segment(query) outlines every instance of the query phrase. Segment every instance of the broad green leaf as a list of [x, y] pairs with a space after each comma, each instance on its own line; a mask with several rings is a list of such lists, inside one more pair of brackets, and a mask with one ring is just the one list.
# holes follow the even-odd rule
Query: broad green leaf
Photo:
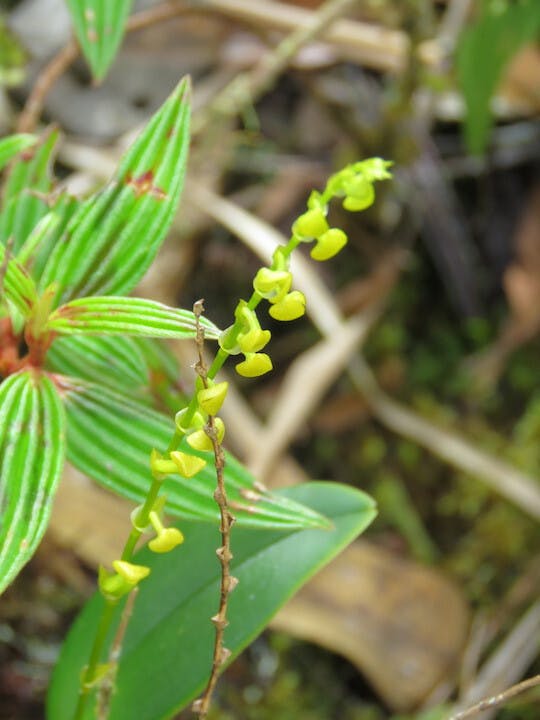
[[[186, 543], [166, 556], [157, 557], [146, 549], [137, 555], [137, 562], [152, 567], [150, 578], [142, 583], [124, 640], [109, 720], [157, 720], [171, 717], [200, 693], [207, 680], [211, 663], [214, 629], [209, 619], [218, 610], [220, 565], [215, 561], [215, 550], [219, 542], [218, 533], [202, 525], [182, 525]], [[334, 483], [308, 483], [281, 492], [283, 497], [302, 503], [327, 516], [333, 525], [332, 530], [301, 530], [284, 534], [271, 530], [255, 532], [234, 527], [232, 532], [233, 572], [240, 582], [230, 597], [228, 616], [230, 623], [225, 632], [225, 646], [231, 650], [233, 658], [259, 634], [277, 611], [303, 584], [365, 529], [375, 516], [375, 507], [371, 498], [352, 488]], [[102, 600], [96, 595], [76, 620], [64, 646], [50, 686], [47, 707], [47, 720], [64, 720], [71, 717], [77, 700], [80, 672], [88, 657]], [[89, 711], [83, 718], [93, 717], [89, 702]]]
[[76, 36], [95, 79], [99, 80], [104, 77], [116, 54], [124, 34], [126, 21], [132, 4], [132, 0], [67, 0], [67, 4], [70, 11]]
[[[139, 401], [100, 385], [88, 383], [71, 378], [56, 379], [61, 386], [68, 419], [68, 459], [80, 470], [110, 490], [140, 503], [150, 484], [149, 455], [152, 447], [165, 452], [174, 431], [173, 420], [153, 410]], [[250, 474], [232, 456], [227, 455], [225, 477], [232, 509], [237, 519], [237, 526], [290, 528], [295, 527], [320, 527], [325, 521], [321, 516], [261, 488]], [[212, 454], [199, 454], [209, 460], [208, 464], [196, 477], [189, 480], [173, 477], [165, 480], [164, 491], [167, 497], [167, 512], [172, 516], [215, 523], [219, 522], [219, 514], [213, 497], [216, 481]]]
[[0, 300], [3, 299], [3, 295], [15, 306], [20, 314], [24, 317], [28, 317], [31, 313], [37, 299], [36, 287], [29, 273], [13, 258], [8, 259], [4, 246], [0, 244], [0, 275], [3, 279], [0, 295]]
[[[74, 300], [60, 307], [50, 316], [47, 326], [49, 330], [59, 334], [130, 335], [147, 337], [184, 339], [196, 337], [196, 320], [192, 311], [172, 308], [152, 300], [134, 297], [100, 296]], [[217, 339], [221, 331], [205, 317], [201, 317], [200, 322], [207, 339]]]
[[505, 4], [484, 2], [481, 16], [477, 22], [467, 27], [461, 36], [457, 56], [457, 66], [460, 86], [467, 106], [467, 113], [464, 128], [466, 141], [472, 152], [479, 153], [485, 150], [493, 120], [490, 104], [505, 69], [512, 58], [521, 47], [535, 39], [540, 31], [540, 3], [536, 0], [524, 0], [519, 3], [508, 2]]
[[20, 152], [28, 148], [36, 143], [37, 139], [35, 136], [28, 134], [14, 134], [0, 140], [0, 170], [4, 168], [11, 159]]
[[133, 339], [120, 337], [97, 337], [81, 335], [56, 338], [47, 353], [46, 362], [47, 369], [58, 374], [81, 378], [89, 381], [101, 383], [129, 393], [142, 393], [148, 384], [148, 371], [144, 356]]
[[0, 592], [8, 585], [33, 555], [46, 529], [56, 488], [61, 475], [64, 458], [64, 413], [59, 396], [51, 380], [45, 375], [30, 371], [26, 371], [8, 377], [0, 386]]
[[45, 195], [51, 191], [52, 183], [50, 172], [50, 167], [53, 149], [58, 138], [58, 132], [54, 130], [44, 135], [39, 144], [21, 154], [11, 167], [4, 189], [2, 201], [2, 212], [0, 216], [0, 240], [5, 243], [11, 238], [13, 253], [17, 254], [19, 249], [38, 222], [49, 210]]
[[148, 124], [125, 156], [115, 176], [105, 189], [85, 201], [71, 219], [63, 236], [51, 254], [40, 278], [40, 288], [44, 289], [54, 281], [59, 283], [58, 301], [63, 303], [77, 297], [124, 294], [130, 291], [151, 264], [170, 226], [177, 207], [183, 183], [189, 142], [190, 94], [189, 80], [184, 79]]

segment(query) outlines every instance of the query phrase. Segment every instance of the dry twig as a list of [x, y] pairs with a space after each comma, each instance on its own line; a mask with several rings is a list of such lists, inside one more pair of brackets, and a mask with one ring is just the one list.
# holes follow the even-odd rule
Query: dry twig
[[[363, 394], [376, 418], [391, 430], [415, 442], [457, 469], [468, 473], [484, 481], [488, 486], [519, 507], [530, 516], [540, 520], [540, 492], [536, 481], [500, 459], [478, 448], [457, 434], [437, 426], [408, 408], [393, 400], [382, 391], [369, 367], [359, 355], [349, 364], [349, 375], [356, 388]], [[192, 184], [189, 189], [191, 200], [239, 238], [266, 262], [277, 245], [286, 241], [282, 234], [240, 207], [202, 187]], [[315, 270], [300, 255], [293, 257], [292, 267], [297, 287], [312, 299], [307, 308], [314, 323], [323, 335], [332, 335], [344, 321], [333, 296], [321, 281]]]
[[[230, 651], [224, 646], [224, 631], [228, 624], [227, 616], [228, 597], [239, 581], [230, 573], [230, 563], [233, 557], [230, 542], [230, 532], [235, 520], [229, 509], [224, 478], [225, 459], [223, 449], [218, 439], [214, 417], [210, 416], [205, 430], [213, 445], [217, 484], [214, 494], [214, 499], [219, 507], [220, 519], [221, 546], [216, 551], [221, 567], [220, 598], [218, 612], [211, 619], [215, 629], [215, 639], [211, 674], [206, 688], [201, 698], [193, 703], [193, 710], [201, 720], [206, 718], [221, 668], [230, 655]], [[205, 388], [208, 387], [207, 372], [203, 356], [204, 346], [204, 332], [200, 324], [199, 320], [204, 308], [203, 301], [199, 300], [194, 305], [193, 309], [197, 324], [196, 341], [198, 353], [198, 360], [195, 369]]]
[[540, 685], [540, 675], [536, 675], [513, 686], [498, 694], [482, 700], [475, 705], [463, 711], [451, 716], [448, 720], [466, 720], [486, 710], [492, 710], [505, 704], [511, 699], [531, 689]]

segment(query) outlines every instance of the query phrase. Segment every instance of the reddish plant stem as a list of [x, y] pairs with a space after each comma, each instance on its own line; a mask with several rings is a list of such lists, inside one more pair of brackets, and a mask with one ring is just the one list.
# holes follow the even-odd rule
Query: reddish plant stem
[[[229, 595], [237, 585], [238, 581], [231, 573], [230, 564], [233, 557], [231, 550], [230, 535], [235, 519], [229, 509], [224, 478], [225, 459], [223, 449], [218, 439], [214, 417], [210, 416], [205, 430], [212, 442], [214, 454], [217, 484], [214, 494], [214, 498], [219, 508], [220, 514], [220, 523], [221, 545], [216, 551], [221, 567], [220, 595], [218, 612], [211, 618], [215, 628], [215, 637], [211, 673], [204, 693], [193, 705], [193, 710], [198, 716], [202, 720], [207, 716], [216, 684], [222, 667], [230, 655], [230, 651], [224, 646], [224, 631], [228, 624], [227, 618], [228, 600]], [[204, 332], [200, 324], [199, 319], [203, 311], [203, 300], [196, 302], [193, 308], [197, 323], [197, 333], [196, 340], [198, 352], [198, 360], [195, 369], [205, 388], [208, 386], [207, 371], [203, 357]]]

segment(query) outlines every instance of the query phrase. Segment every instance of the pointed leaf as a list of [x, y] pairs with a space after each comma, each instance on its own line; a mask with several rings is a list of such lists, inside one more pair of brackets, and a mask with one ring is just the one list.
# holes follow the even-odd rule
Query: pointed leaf
[[58, 395], [52, 382], [47, 376], [28, 371], [12, 375], [0, 385], [0, 592], [9, 584], [34, 553], [46, 529], [56, 488], [61, 475], [64, 457], [64, 412]]
[[104, 77], [116, 54], [124, 34], [126, 22], [133, 0], [67, 0], [67, 4], [71, 14], [76, 36], [82, 49], [84, 55], [90, 66], [94, 78], [98, 80]]
[[53, 131], [46, 134], [35, 148], [23, 152], [17, 161], [12, 165], [5, 185], [0, 220], [0, 240], [5, 243], [11, 238], [13, 243], [12, 249], [15, 255], [39, 220], [49, 211], [45, 196], [51, 189], [50, 165], [53, 150], [58, 137], [58, 131]]
[[35, 136], [28, 134], [14, 134], [0, 140], [0, 170], [4, 168], [11, 159], [20, 152], [28, 148], [36, 143], [37, 139]]
[[56, 246], [45, 267], [39, 283], [42, 290], [54, 281], [59, 282], [58, 302], [65, 302], [78, 296], [124, 294], [131, 290], [150, 265], [167, 233], [177, 207], [183, 183], [189, 142], [189, 80], [183, 80], [170, 97], [151, 120], [125, 156], [116, 175], [106, 188], [83, 203], [70, 222], [62, 239]]
[[[172, 717], [200, 693], [207, 680], [211, 663], [214, 630], [209, 618], [216, 612], [219, 595], [219, 565], [214, 558], [219, 536], [202, 525], [182, 526], [186, 543], [165, 557], [158, 557], [147, 550], [137, 554], [137, 562], [151, 567], [151, 575], [141, 586], [124, 640], [109, 716], [110, 720], [153, 720]], [[334, 483], [309, 483], [280, 492], [287, 497], [326, 514], [333, 526], [331, 530], [301, 530], [287, 534], [274, 531], [255, 532], [234, 528], [232, 535], [232, 574], [240, 580], [230, 598], [225, 643], [232, 652], [231, 660], [257, 636], [281, 606], [313, 575], [364, 530], [375, 515], [374, 503], [369, 497], [352, 488]], [[88, 657], [102, 603], [101, 597], [95, 596], [77, 619], [64, 646], [50, 686], [47, 707], [47, 720], [61, 720], [72, 715], [77, 700], [80, 672]], [[83, 720], [93, 717], [90, 711]]]
[[37, 282], [40, 278], [43, 268], [54, 248], [60, 241], [70, 219], [81, 203], [75, 198], [64, 193], [59, 196], [50, 209], [39, 221], [23, 242], [17, 254], [17, 259], [29, 269]]
[[[3, 295], [17, 308], [23, 317], [29, 317], [37, 300], [36, 287], [29, 273], [13, 258], [7, 259], [5, 247], [0, 244], [0, 267], [5, 269], [2, 286], [3, 291], [0, 295], [1, 300]], [[0, 270], [0, 278], [3, 271], [4, 270]]]
[[58, 374], [72, 376], [122, 389], [129, 394], [142, 392], [148, 383], [148, 371], [144, 356], [133, 339], [120, 337], [96, 337], [81, 335], [55, 339], [47, 354], [46, 361], [46, 368]]
[[[151, 481], [149, 470], [149, 453], [153, 447], [164, 452], [174, 432], [173, 420], [153, 410], [143, 403], [105, 387], [69, 378], [56, 378], [57, 383], [62, 383], [68, 421], [68, 458], [79, 469], [107, 488], [123, 496], [139, 502], [143, 499]], [[263, 489], [256, 485], [253, 477], [232, 456], [227, 455], [225, 475], [232, 510], [237, 518], [237, 526], [292, 528], [290, 527], [320, 527], [325, 521], [321, 516]], [[167, 497], [167, 512], [172, 516], [218, 523], [219, 515], [213, 496], [216, 482], [211, 453], [197, 453], [209, 461], [207, 465], [195, 478], [188, 480], [175, 477], [165, 480], [164, 491]]]
[[[50, 316], [47, 328], [59, 334], [92, 334], [127, 335], [183, 339], [196, 337], [196, 321], [193, 312], [187, 310], [172, 308], [155, 301], [133, 297], [102, 296], [100, 297], [87, 297], [72, 301], [60, 307]], [[221, 331], [205, 317], [201, 317], [200, 322], [207, 339], [217, 339]]]

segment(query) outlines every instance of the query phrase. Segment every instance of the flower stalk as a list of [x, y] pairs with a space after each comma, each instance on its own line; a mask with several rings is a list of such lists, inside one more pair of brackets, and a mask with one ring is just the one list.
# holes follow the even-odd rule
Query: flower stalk
[[[270, 331], [262, 329], [256, 311], [263, 299], [269, 302], [269, 316], [280, 321], [293, 321], [305, 313], [305, 298], [301, 292], [292, 289], [293, 279], [290, 269], [290, 256], [301, 243], [314, 243], [310, 256], [317, 261], [327, 260], [339, 252], [349, 240], [341, 228], [331, 228], [327, 219], [330, 201], [340, 198], [344, 208], [350, 211], [366, 210], [374, 201], [374, 182], [390, 178], [389, 162], [375, 158], [352, 164], [331, 176], [323, 192], [313, 191], [308, 200], [307, 209], [294, 223], [289, 241], [275, 250], [269, 267], [260, 268], [253, 281], [253, 292], [248, 300], [240, 300], [235, 311], [235, 322], [221, 334], [217, 354], [207, 369], [203, 360], [204, 335], [200, 321], [203, 310], [202, 300], [195, 304], [198, 355], [196, 388], [188, 404], [175, 415], [175, 430], [164, 455], [153, 449], [150, 456], [151, 482], [144, 503], [132, 513], [132, 528], [120, 558], [113, 563], [114, 574], [101, 569], [99, 586], [105, 602], [88, 664], [82, 672], [79, 700], [73, 720], [82, 720], [90, 693], [100, 684], [103, 674], [100, 662], [119, 601], [131, 593], [149, 573], [151, 569], [132, 563], [135, 550], [143, 534], [153, 529], [155, 536], [149, 543], [150, 550], [160, 553], [169, 552], [182, 543], [183, 537], [179, 530], [164, 527], [160, 517], [166, 500], [161, 493], [162, 481], [171, 474], [193, 479], [207, 462], [187, 449], [212, 453], [216, 471], [215, 500], [219, 508], [221, 544], [216, 552], [221, 566], [220, 600], [218, 612], [211, 619], [215, 627], [215, 640], [212, 667], [207, 687], [202, 697], [192, 707], [201, 720], [206, 717], [220, 670], [230, 654], [223, 642], [227, 619], [228, 598], [238, 581], [230, 572], [231, 556], [230, 535], [235, 519], [229, 509], [224, 478], [225, 457], [222, 444], [226, 426], [217, 414], [226, 397], [228, 384], [214, 379], [230, 355], [245, 355], [235, 368], [239, 375], [257, 378], [273, 369], [269, 354], [261, 352], [270, 340]], [[188, 447], [180, 451], [179, 447], [184, 438]]]

